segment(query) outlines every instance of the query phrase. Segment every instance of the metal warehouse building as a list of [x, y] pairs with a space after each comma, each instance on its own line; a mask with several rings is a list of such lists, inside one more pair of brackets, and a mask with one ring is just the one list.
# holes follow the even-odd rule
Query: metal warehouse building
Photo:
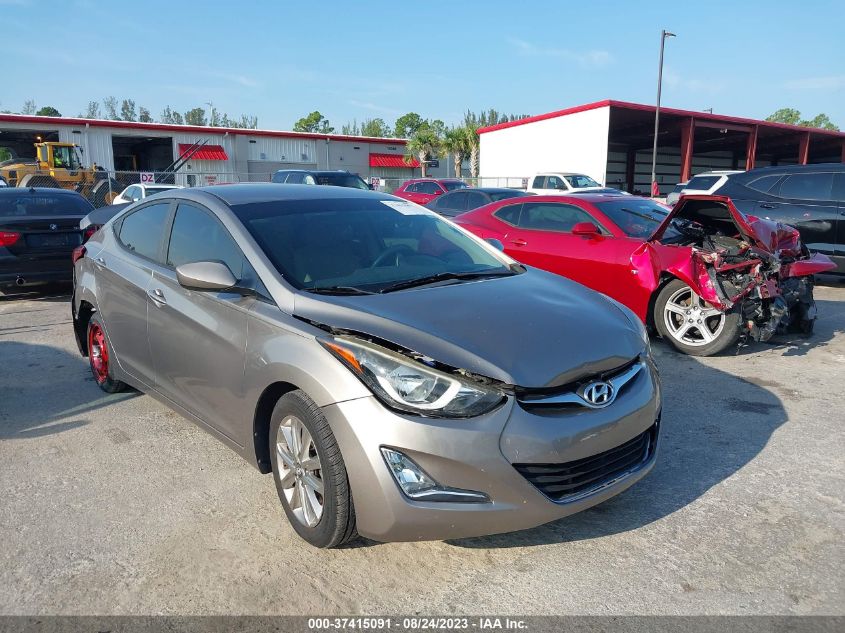
[[[629, 191], [649, 192], [651, 188], [651, 169], [655, 106], [606, 100], [480, 129], [480, 174], [483, 178], [526, 177], [542, 171], [568, 171], [584, 173], [606, 185]], [[736, 117], [661, 107], [656, 173], [661, 195], [666, 195], [678, 182], [687, 181], [693, 174], [716, 169], [745, 169], [782, 164], [798, 164], [845, 161], [845, 133], [822, 130]]]
[[[409, 178], [419, 172], [417, 160], [410, 165], [404, 164], [405, 140], [325, 134], [116, 121], [75, 118], [0, 114], [0, 147], [8, 147], [19, 157], [28, 158], [36, 155], [32, 144], [40, 140], [76, 143], [83, 149], [85, 164], [95, 163], [109, 171], [154, 172], [164, 170], [196, 142], [207, 142], [177, 174], [177, 184], [192, 186], [224, 182], [265, 181], [278, 169], [343, 169], [364, 177]], [[446, 161], [442, 161], [440, 167], [428, 170], [435, 176], [442, 176]]]

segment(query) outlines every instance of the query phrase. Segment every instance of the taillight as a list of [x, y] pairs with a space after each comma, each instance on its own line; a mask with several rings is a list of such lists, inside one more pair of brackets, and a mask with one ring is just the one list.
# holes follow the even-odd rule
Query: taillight
[[88, 241], [101, 227], [101, 225], [93, 224], [84, 229], [83, 235], [83, 243]]
[[80, 259], [86, 255], [86, 249], [84, 245], [80, 245], [73, 249], [72, 254], [72, 263], [74, 264]]
[[14, 245], [20, 238], [22, 234], [15, 232], [0, 231], [0, 246], [4, 247]]

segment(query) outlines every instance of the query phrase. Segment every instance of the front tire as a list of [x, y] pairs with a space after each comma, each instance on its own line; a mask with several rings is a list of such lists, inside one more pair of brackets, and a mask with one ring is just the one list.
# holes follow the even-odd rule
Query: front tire
[[678, 351], [695, 356], [709, 356], [714, 355], [737, 343], [740, 335], [740, 315], [736, 308], [723, 312], [704, 302], [685, 282], [675, 279], [668, 283], [661, 289], [655, 302], [653, 318], [656, 328], [661, 336], [672, 344]]
[[116, 393], [124, 390], [126, 386], [122, 381], [114, 379], [111, 366], [113, 355], [108, 342], [102, 320], [98, 313], [93, 313], [89, 321], [87, 330], [88, 354], [90, 367], [95, 381], [102, 390], [108, 393]]
[[355, 537], [355, 512], [349, 483], [342, 455], [327, 420], [318, 406], [303, 391], [297, 390], [286, 394], [277, 402], [272, 414], [269, 435], [272, 468], [278, 494], [286, 515], [296, 532], [305, 540], [316, 547], [325, 548], [337, 547]]

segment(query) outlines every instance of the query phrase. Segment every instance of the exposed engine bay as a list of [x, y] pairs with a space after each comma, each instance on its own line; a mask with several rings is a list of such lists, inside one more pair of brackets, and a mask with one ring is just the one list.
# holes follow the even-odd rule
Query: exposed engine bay
[[816, 309], [813, 297], [813, 274], [830, 268], [827, 257], [811, 255], [801, 242], [797, 230], [785, 225], [741, 214], [724, 201], [712, 199], [686, 200], [661, 239], [662, 244], [691, 247], [692, 251], [690, 274], [702, 299], [723, 312], [738, 311], [743, 337], [764, 342], [777, 333], [796, 332], [811, 333], [816, 316]]

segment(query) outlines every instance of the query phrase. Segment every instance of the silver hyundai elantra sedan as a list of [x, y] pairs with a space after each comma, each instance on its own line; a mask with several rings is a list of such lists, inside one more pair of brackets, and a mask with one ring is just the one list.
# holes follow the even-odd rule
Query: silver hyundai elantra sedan
[[315, 547], [334, 547], [358, 535], [381, 541], [460, 538], [529, 528], [572, 514], [616, 495], [645, 475], [654, 466], [660, 422], [660, 388], [646, 333], [639, 319], [619, 303], [559, 276], [519, 265], [488, 243], [419, 206], [386, 194], [342, 188], [263, 184], [244, 184], [177, 190], [131, 205], [110, 220], [74, 253], [73, 331], [98, 385], [109, 393], [131, 386], [153, 396], [219, 438], [264, 473], [273, 473], [284, 512], [297, 532]]

